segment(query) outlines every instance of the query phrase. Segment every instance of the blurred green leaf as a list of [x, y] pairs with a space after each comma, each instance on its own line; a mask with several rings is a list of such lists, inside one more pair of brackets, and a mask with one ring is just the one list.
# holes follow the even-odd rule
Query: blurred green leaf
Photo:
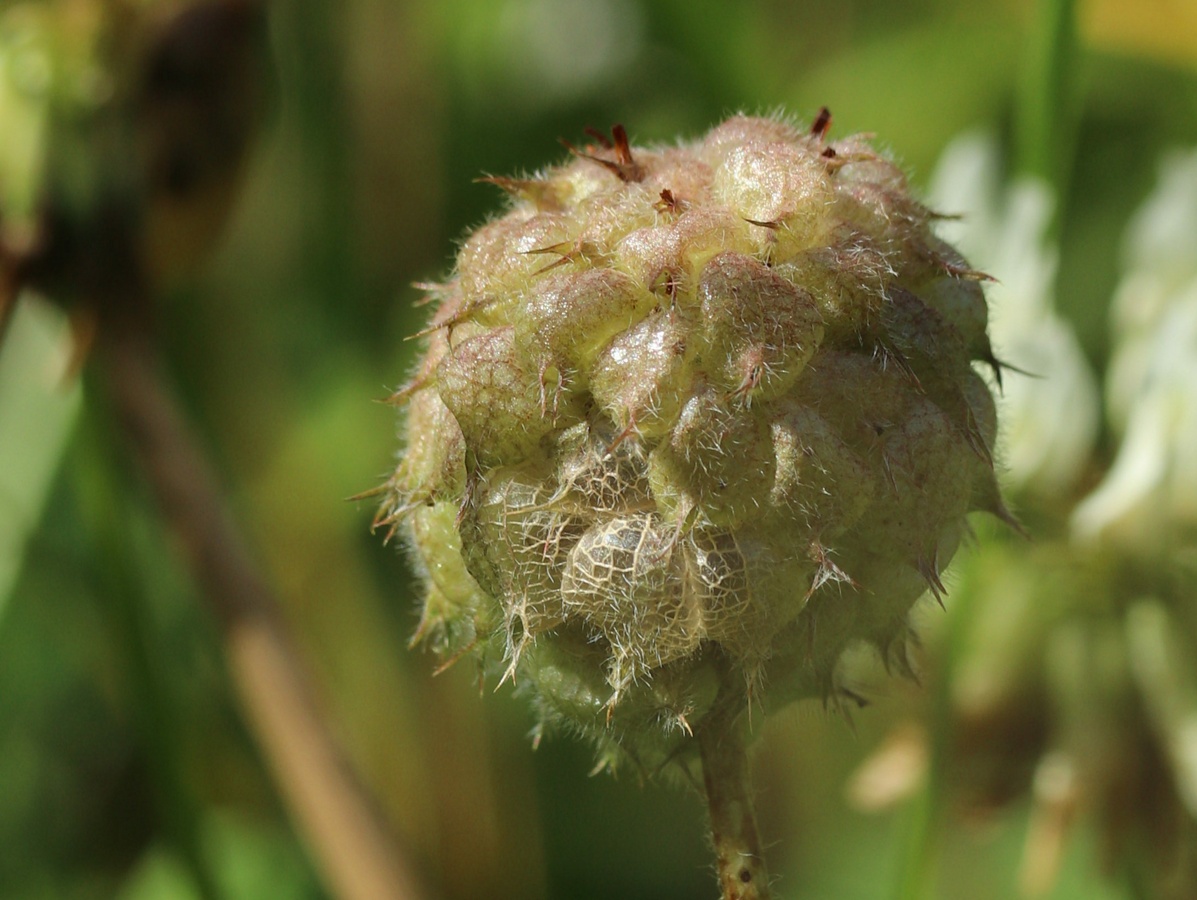
[[230, 810], [213, 809], [205, 816], [203, 841], [226, 900], [295, 900], [322, 896], [298, 847], [286, 832], [268, 821], [258, 821]]
[[[204, 821], [204, 843], [208, 861], [215, 873], [222, 900], [300, 900], [321, 896], [295, 845], [274, 827], [227, 810], [216, 809], [209, 812]], [[116, 896], [116, 900], [199, 900], [203, 896], [196, 887], [183, 860], [155, 843], [149, 847], [132, 869]]]
[[36, 527], [63, 450], [80, 406], [81, 391], [67, 370], [71, 350], [63, 317], [45, 304], [30, 299], [18, 304], [0, 355], [0, 616], [20, 570], [29, 533]]
[[158, 847], [151, 847], [135, 867], [114, 900], [200, 900], [201, 896], [192, 883], [186, 866], [172, 855]]

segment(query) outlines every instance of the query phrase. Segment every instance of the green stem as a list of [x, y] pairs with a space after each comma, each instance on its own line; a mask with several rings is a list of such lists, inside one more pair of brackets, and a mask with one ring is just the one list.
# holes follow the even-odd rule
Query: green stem
[[757, 828], [745, 740], [737, 722], [746, 707], [743, 691], [729, 690], [726, 684], [714, 708], [699, 725], [696, 734], [700, 751], [718, 876], [723, 900], [767, 900], [770, 896], [768, 877]]
[[1075, 0], [1040, 0], [1036, 23], [1026, 61], [1016, 120], [1016, 170], [1021, 174], [1039, 178], [1051, 186], [1058, 197], [1063, 195], [1069, 163], [1074, 152], [1078, 117], [1075, 61], [1078, 55]]
[[904, 841], [899, 873], [896, 883], [895, 900], [924, 900], [931, 895], [931, 888], [935, 871], [936, 829], [940, 800], [936, 776], [932, 764], [928, 769], [926, 787], [913, 802]]

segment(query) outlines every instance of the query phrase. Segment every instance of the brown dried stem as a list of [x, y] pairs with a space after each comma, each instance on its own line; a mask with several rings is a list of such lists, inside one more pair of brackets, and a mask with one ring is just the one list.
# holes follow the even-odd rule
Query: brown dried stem
[[733, 689], [726, 682], [715, 707], [696, 729], [703, 771], [718, 878], [723, 900], [769, 900], [770, 895], [767, 872], [756, 823], [746, 744], [738, 720], [747, 707], [743, 690]]
[[103, 327], [98, 349], [112, 404], [139, 469], [153, 490], [167, 525], [180, 546], [210, 608], [220, 624], [229, 670], [246, 719], [282, 796], [332, 895], [349, 900], [417, 900], [426, 896], [392, 838], [369, 792], [358, 780], [316, 702], [301, 659], [286, 628], [274, 593], [251, 559], [226, 504], [215, 473], [167, 384], [153, 343], [132, 318], [115, 317]]

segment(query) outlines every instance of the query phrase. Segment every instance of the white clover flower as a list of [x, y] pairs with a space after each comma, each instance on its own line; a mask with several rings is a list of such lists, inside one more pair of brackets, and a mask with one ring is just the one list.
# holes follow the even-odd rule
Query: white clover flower
[[1000, 359], [1039, 378], [1007, 377], [1000, 402], [1000, 445], [1008, 483], [1014, 488], [1048, 496], [1063, 493], [1076, 482], [1093, 445], [1099, 418], [1099, 403], [1095, 380], [1071, 326], [1054, 311], [1053, 287], [1059, 254], [1045, 235], [1056, 202], [1048, 186], [1035, 179], [1023, 178], [1004, 186], [999, 183], [998, 146], [988, 135], [968, 134], [957, 138], [945, 151], [932, 178], [929, 202], [942, 212], [963, 214], [961, 220], [944, 222], [939, 232], [982, 270], [1000, 273], [1000, 282], [990, 286], [991, 335]]
[[1144, 547], [1170, 544], [1177, 528], [1197, 526], [1197, 151], [1165, 159], [1159, 185], [1132, 220], [1126, 236], [1126, 272], [1114, 298], [1111, 319], [1116, 344], [1107, 380], [1107, 400], [1112, 423], [1124, 436], [1114, 464], [1099, 487], [1077, 507], [1073, 521], [1075, 535], [1085, 540], [1101, 536]]
[[1197, 149], [1187, 154], [1175, 153], [1162, 160], [1160, 183], [1130, 221], [1125, 239], [1123, 279], [1115, 294], [1111, 313], [1115, 347], [1107, 381], [1107, 401], [1111, 419], [1117, 428], [1125, 430], [1133, 405], [1160, 366], [1154, 357], [1153, 338], [1193, 288], [1197, 273]]

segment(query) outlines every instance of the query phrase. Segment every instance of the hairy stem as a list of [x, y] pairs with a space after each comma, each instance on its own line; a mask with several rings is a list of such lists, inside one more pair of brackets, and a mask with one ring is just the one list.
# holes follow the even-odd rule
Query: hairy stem
[[696, 730], [700, 753], [719, 883], [723, 900], [767, 900], [770, 896], [768, 877], [756, 823], [746, 744], [737, 720], [745, 707], [742, 691], [728, 691], [726, 685], [713, 709]]
[[285, 626], [275, 596], [250, 557], [225, 502], [217, 478], [165, 381], [152, 340], [133, 321], [116, 318], [101, 333], [100, 355], [111, 401], [138, 467], [155, 494], [162, 513], [221, 628], [229, 670], [247, 722], [297, 826], [309, 848], [331, 894], [347, 900], [414, 900], [425, 896], [394, 843], [370, 794], [357, 778], [317, 704], [304, 666]]

